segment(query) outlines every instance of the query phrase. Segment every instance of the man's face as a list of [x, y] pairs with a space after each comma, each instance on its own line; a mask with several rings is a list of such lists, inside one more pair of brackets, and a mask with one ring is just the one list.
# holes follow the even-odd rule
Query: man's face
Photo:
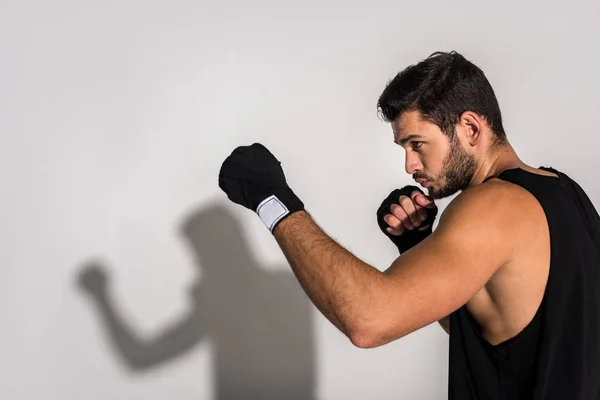
[[421, 120], [419, 112], [413, 111], [404, 113], [392, 123], [395, 142], [401, 145], [406, 151], [406, 172], [412, 175], [414, 180], [423, 179], [429, 181], [426, 185], [430, 197], [434, 199], [441, 199], [452, 195], [467, 188], [473, 178], [476, 168], [476, 162], [475, 157], [467, 152], [462, 145], [458, 130], [451, 141], [435, 124]]

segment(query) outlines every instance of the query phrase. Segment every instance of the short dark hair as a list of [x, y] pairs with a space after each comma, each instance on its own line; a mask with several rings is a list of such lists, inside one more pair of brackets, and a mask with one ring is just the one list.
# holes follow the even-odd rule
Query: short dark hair
[[500, 146], [506, 143], [506, 134], [503, 127], [501, 113], [497, 100], [491, 85], [480, 68], [455, 51], [449, 52], [435, 52], [425, 59], [414, 65], [409, 66], [395, 76], [387, 85], [379, 98], [377, 106], [378, 112], [386, 122], [392, 122], [403, 113], [409, 111], [418, 111], [424, 119], [437, 125], [450, 139], [454, 139], [455, 133], [455, 126], [463, 112], [472, 111], [483, 117], [494, 134], [493, 147]]

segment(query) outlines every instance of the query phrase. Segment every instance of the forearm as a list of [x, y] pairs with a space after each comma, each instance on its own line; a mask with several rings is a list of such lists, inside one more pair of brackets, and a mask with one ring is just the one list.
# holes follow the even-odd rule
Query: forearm
[[377, 300], [378, 289], [384, 278], [380, 271], [360, 260], [328, 236], [304, 210], [289, 216], [275, 228], [274, 235], [302, 287], [315, 306], [339, 329], [354, 342], [363, 333], [362, 329], [374, 315], [370, 312]]

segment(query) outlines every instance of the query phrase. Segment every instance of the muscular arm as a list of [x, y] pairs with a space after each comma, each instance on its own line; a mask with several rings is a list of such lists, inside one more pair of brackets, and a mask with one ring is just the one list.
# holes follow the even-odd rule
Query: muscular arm
[[492, 275], [514, 255], [519, 238], [506, 232], [519, 232], [522, 214], [514, 210], [514, 199], [502, 187], [488, 185], [484, 188], [475, 188], [458, 196], [446, 209], [434, 233], [398, 258], [384, 273], [365, 263], [346, 250], [322, 231], [308, 213], [303, 211], [294, 213], [281, 222], [273, 233], [301, 285], [316, 307], [358, 347], [376, 347], [404, 336], [433, 322], [440, 321], [464, 304], [485, 285]]
[[301, 211], [290, 215], [275, 228], [274, 236], [291, 266], [293, 271], [307, 295], [324, 316], [356, 344], [361, 327], [364, 323], [374, 302], [378, 301], [378, 290], [386, 279], [379, 270], [363, 262], [324, 233], [307, 212]]

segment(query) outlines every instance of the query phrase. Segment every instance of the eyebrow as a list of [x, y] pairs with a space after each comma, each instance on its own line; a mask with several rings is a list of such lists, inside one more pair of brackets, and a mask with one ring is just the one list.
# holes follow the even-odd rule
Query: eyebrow
[[425, 137], [421, 135], [413, 134], [412, 134], [408, 136], [404, 138], [403, 138], [396, 142], [397, 143], [403, 146], [405, 143], [413, 139], [424, 139]]

